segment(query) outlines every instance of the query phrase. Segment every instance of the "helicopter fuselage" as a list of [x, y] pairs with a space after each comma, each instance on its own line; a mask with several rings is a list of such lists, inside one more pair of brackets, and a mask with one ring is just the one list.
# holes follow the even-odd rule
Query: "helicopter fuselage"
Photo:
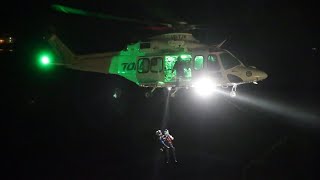
[[[203, 77], [207, 77], [215, 81], [216, 86], [227, 87], [232, 85], [234, 92], [237, 85], [247, 83], [256, 83], [268, 77], [266, 73], [254, 67], [247, 67], [241, 61], [228, 51], [217, 46], [208, 46], [197, 41], [191, 34], [185, 33], [171, 33], [150, 38], [148, 42], [138, 42], [127, 46], [127, 48], [119, 52], [112, 52], [84, 55], [75, 55], [61, 42], [57, 36], [53, 35], [49, 40], [49, 42], [55, 51], [58, 58], [62, 60], [62, 63], [65, 67], [77, 70], [94, 72], [119, 75], [129, 80], [142, 87], [150, 87], [154, 88], [161, 87], [193, 87], [196, 81]], [[182, 78], [177, 76], [177, 72], [174, 66], [178, 59], [185, 62], [188, 66], [184, 67], [184, 73]]]
[[176, 73], [173, 67], [176, 62], [178, 57], [184, 57], [183, 60], [188, 62], [190, 66], [184, 69], [184, 77], [181, 86], [189, 87], [193, 85], [194, 81], [204, 76], [214, 79], [217, 86], [232, 86], [236, 84], [241, 84], [261, 81], [267, 77], [266, 73], [253, 67], [247, 67], [238, 59], [233, 54], [226, 50], [218, 47], [210, 47], [200, 43], [194, 39], [189, 38], [183, 33], [179, 36], [175, 32], [172, 36], [168, 35], [164, 37], [178, 37], [187, 39], [187, 42], [180, 39], [176, 41], [173, 39], [170, 40], [158, 38], [154, 38], [149, 42], [140, 42], [128, 46], [127, 49], [122, 51], [111, 60], [111, 65], [109, 69], [109, 73], [116, 74], [134, 82], [138, 85], [146, 87], [169, 87], [176, 86]]

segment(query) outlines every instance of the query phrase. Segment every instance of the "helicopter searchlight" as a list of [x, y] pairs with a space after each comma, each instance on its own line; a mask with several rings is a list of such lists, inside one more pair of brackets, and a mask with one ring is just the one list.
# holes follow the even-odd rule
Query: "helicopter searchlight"
[[203, 97], [206, 97], [211, 95], [215, 92], [216, 88], [216, 82], [211, 78], [206, 76], [199, 79], [194, 83], [193, 87], [195, 88], [195, 92], [199, 95]]

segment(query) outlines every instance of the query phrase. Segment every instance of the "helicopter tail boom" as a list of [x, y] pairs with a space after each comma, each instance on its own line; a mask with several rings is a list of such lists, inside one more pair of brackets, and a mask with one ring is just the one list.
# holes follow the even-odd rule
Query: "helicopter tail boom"
[[95, 72], [100, 73], [109, 74], [109, 69], [111, 62], [112, 57], [120, 52], [109, 52], [99, 53], [89, 54], [77, 55], [72, 52], [57, 36], [58, 35], [53, 35], [49, 38], [48, 42], [53, 49], [54, 52], [57, 58], [60, 62], [54, 64], [58, 65], [62, 65], [68, 68], [83, 71]]

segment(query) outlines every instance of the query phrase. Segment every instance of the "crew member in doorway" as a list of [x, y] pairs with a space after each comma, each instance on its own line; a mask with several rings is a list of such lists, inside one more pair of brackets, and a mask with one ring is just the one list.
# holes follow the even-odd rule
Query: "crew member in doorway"
[[180, 81], [181, 81], [183, 77], [184, 79], [184, 71], [186, 64], [179, 55], [177, 59], [177, 60], [174, 65], [172, 70], [172, 74], [175, 70], [176, 72], [176, 79], [178, 87], [180, 85]]

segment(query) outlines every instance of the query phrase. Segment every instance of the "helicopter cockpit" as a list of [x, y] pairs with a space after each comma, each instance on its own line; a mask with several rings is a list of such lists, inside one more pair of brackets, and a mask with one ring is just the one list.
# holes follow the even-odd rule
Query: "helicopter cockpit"
[[222, 52], [221, 54], [220, 52], [220, 57], [222, 65], [225, 70], [227, 70], [240, 65], [243, 65], [242, 62], [241, 62], [234, 56], [230, 53], [226, 52]]

